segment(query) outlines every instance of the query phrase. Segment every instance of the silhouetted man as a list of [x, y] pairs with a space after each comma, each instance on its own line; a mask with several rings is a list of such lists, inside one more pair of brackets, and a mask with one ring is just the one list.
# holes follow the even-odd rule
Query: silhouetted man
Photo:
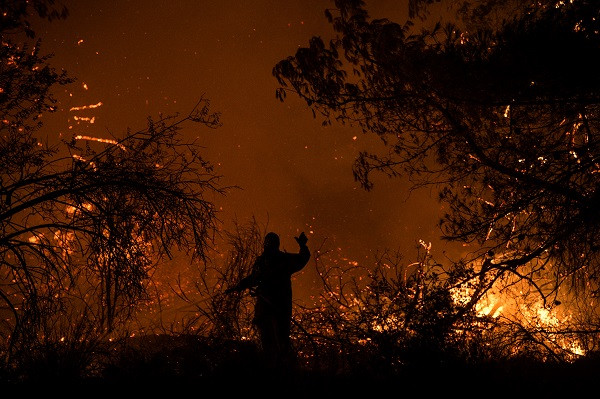
[[308, 240], [304, 232], [295, 238], [300, 248], [299, 253], [287, 253], [279, 250], [280, 240], [276, 233], [270, 232], [265, 236], [263, 253], [257, 257], [250, 274], [244, 278], [234, 287], [225, 292], [239, 292], [248, 288], [256, 288], [255, 293], [256, 298], [254, 318], [253, 322], [258, 330], [264, 354], [268, 363], [272, 366], [281, 366], [291, 359], [292, 352], [290, 337], [292, 310], [292, 289], [291, 276], [302, 269], [307, 264], [310, 257], [310, 252], [306, 244]]

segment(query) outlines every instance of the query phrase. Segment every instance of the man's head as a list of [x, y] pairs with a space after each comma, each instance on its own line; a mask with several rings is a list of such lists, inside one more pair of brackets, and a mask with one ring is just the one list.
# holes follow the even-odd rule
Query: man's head
[[275, 251], [279, 249], [280, 241], [279, 237], [276, 233], [272, 232], [270, 232], [265, 236], [264, 243], [264, 249], [266, 252]]

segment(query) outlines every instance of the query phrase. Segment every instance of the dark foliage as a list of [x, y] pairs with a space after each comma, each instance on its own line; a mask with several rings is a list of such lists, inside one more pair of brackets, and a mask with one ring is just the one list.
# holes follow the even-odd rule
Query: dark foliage
[[[40, 42], [30, 43], [34, 35], [29, 20], [32, 15], [52, 19], [66, 17], [66, 11], [55, 7], [53, 0], [2, 2], [0, 64], [0, 350], [4, 362], [10, 366], [27, 368], [26, 363], [54, 353], [63, 358], [68, 343], [88, 354], [86, 346], [105, 339], [119, 321], [128, 317], [137, 302], [147, 298], [146, 285], [153, 268], [176, 251], [187, 254], [193, 259], [205, 260], [215, 232], [216, 208], [208, 197], [224, 193], [210, 163], [202, 157], [200, 143], [184, 141], [179, 132], [186, 123], [196, 123], [208, 128], [219, 127], [218, 115], [210, 112], [208, 100], [202, 99], [188, 115], [161, 116], [157, 119], [148, 118], [148, 129], [99, 140], [76, 136], [63, 141], [51, 136], [44, 136], [40, 116], [56, 110], [52, 90], [73, 81], [63, 72], [58, 72], [49, 65], [49, 57], [40, 54]], [[74, 333], [82, 326], [86, 334]]]
[[478, 15], [469, 31], [461, 30], [458, 24], [437, 25], [432, 29], [416, 33], [412, 19], [402, 25], [385, 19], [370, 19], [362, 1], [337, 0], [335, 12], [326, 12], [336, 34], [329, 44], [314, 36], [308, 45], [276, 65], [273, 72], [282, 86], [276, 94], [282, 101], [290, 91], [304, 99], [314, 112], [322, 113], [325, 124], [335, 120], [361, 126], [366, 133], [378, 135], [388, 146], [389, 154], [361, 153], [355, 164], [354, 174], [367, 190], [373, 188], [370, 172], [379, 171], [392, 176], [407, 175], [417, 187], [433, 183], [448, 211], [441, 221], [443, 236], [449, 240], [475, 244], [477, 248], [471, 260], [491, 257], [483, 271], [493, 273], [497, 277], [511, 273], [534, 284], [538, 275], [550, 276], [554, 283], [536, 287], [545, 299], [555, 297], [562, 284], [596, 293], [600, 268], [598, 182], [600, 81], [597, 72], [600, 65], [600, 9], [597, 2], [582, 0], [568, 2], [546, 1], [520, 6], [518, 13], [506, 15], [498, 26], [485, 17], [499, 10], [481, 8], [498, 2], [479, 2], [477, 7], [463, 7], [464, 15]]

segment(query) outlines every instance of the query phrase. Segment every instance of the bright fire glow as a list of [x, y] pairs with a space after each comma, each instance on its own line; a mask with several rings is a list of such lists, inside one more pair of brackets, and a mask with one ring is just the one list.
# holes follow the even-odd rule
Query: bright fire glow
[[[487, 316], [501, 321], [505, 321], [510, 325], [516, 323], [523, 326], [529, 331], [544, 331], [554, 344], [571, 353], [573, 357], [585, 355], [586, 351], [579, 340], [566, 334], [552, 334], [557, 332], [573, 318], [572, 314], [563, 307], [545, 305], [541, 299], [532, 300], [519, 288], [519, 284], [514, 285], [513, 282], [504, 282], [501, 287], [495, 287], [476, 303], [475, 309], [479, 317]], [[462, 287], [452, 291], [453, 300], [458, 304], [464, 305], [470, 301], [473, 293], [472, 289]]]

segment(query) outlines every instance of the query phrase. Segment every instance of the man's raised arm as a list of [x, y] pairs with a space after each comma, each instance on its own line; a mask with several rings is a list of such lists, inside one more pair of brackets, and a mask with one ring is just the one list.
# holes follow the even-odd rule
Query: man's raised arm
[[294, 237], [300, 248], [299, 253], [297, 254], [289, 254], [291, 258], [289, 264], [291, 274], [299, 271], [307, 264], [310, 257], [310, 252], [306, 244], [307, 244], [308, 238], [303, 231], [298, 237]]

